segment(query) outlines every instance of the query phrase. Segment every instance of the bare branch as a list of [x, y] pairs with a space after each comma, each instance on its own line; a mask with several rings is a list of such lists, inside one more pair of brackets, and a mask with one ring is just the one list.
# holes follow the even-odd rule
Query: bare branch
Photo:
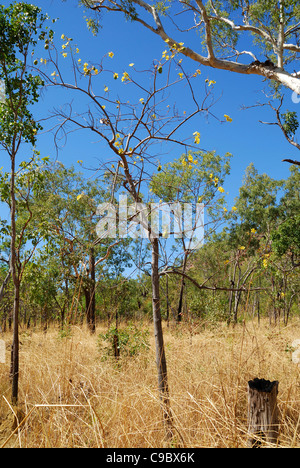
[[167, 270], [160, 272], [160, 276], [168, 275], [169, 274], [173, 274], [182, 276], [190, 281], [193, 285], [202, 290], [202, 289], [214, 291], [229, 291], [240, 292], [257, 291], [261, 291], [266, 289], [264, 288], [252, 288], [250, 289], [243, 286], [240, 288], [230, 288], [215, 286], [217, 285], [211, 286], [207, 286], [204, 284], [208, 281], [206, 279], [204, 283], [200, 284], [196, 281], [196, 280], [185, 273], [176, 269], [171, 269], [173, 270]]

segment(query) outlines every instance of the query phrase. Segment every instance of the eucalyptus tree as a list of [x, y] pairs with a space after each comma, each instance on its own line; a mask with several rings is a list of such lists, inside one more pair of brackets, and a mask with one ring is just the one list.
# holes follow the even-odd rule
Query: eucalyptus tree
[[129, 255], [127, 249], [127, 240], [125, 239], [110, 249], [109, 239], [98, 240], [96, 232], [97, 217], [97, 207], [110, 197], [110, 191], [106, 189], [106, 182], [99, 178], [87, 180], [83, 173], [75, 170], [73, 166], [67, 167], [60, 162], [49, 161], [44, 170], [45, 175], [43, 191], [35, 201], [36, 208], [35, 213], [38, 225], [48, 227], [48, 238], [41, 254], [45, 260], [55, 257], [56, 265], [60, 272], [60, 287], [63, 292], [62, 299], [59, 303], [62, 314], [62, 323], [73, 320], [72, 311], [75, 294], [79, 297], [84, 296], [85, 302], [85, 313], [88, 326], [91, 332], [95, 332], [96, 320], [96, 286], [102, 282], [107, 272], [111, 269], [117, 269], [120, 274], [129, 263]]
[[[12, 401], [16, 404], [18, 397], [19, 357], [18, 324], [22, 267], [18, 265], [19, 243], [16, 222], [17, 211], [16, 178], [16, 172], [18, 168], [17, 158], [23, 143], [27, 152], [30, 153], [36, 142], [37, 133], [42, 128], [36, 121], [32, 112], [33, 105], [38, 101], [40, 89], [43, 85], [43, 81], [39, 75], [30, 70], [31, 53], [41, 38], [51, 40], [52, 32], [46, 24], [48, 17], [42, 13], [38, 7], [30, 4], [18, 2], [7, 7], [0, 5], [0, 79], [3, 84], [5, 91], [0, 104], [0, 143], [10, 162], [9, 200], [10, 206], [10, 234], [11, 238], [10, 255], [10, 269], [14, 286], [14, 303], [13, 314], [14, 320], [12, 358]], [[29, 210], [27, 220], [23, 228], [23, 233], [30, 222], [31, 216]], [[27, 161], [31, 162], [31, 156], [27, 156]], [[25, 161], [23, 168], [27, 166]]]
[[[272, 233], [277, 226], [281, 209], [278, 205], [278, 197], [281, 189], [284, 183], [282, 180], [276, 180], [265, 174], [259, 174], [257, 170], [252, 163], [246, 168], [244, 179], [239, 191], [239, 195], [235, 201], [235, 211], [233, 214], [228, 234], [228, 242], [232, 252], [229, 271], [231, 283], [238, 288], [245, 287], [252, 277], [257, 283], [258, 288], [262, 285], [263, 279], [267, 279], [265, 286], [268, 290], [270, 283], [263, 272], [266, 273], [266, 266], [272, 250]], [[238, 310], [242, 296], [240, 291], [235, 291], [234, 299], [231, 295], [228, 319], [228, 324], [232, 319], [235, 324], [238, 319]]]
[[[61, 51], [51, 43], [47, 57], [40, 57], [39, 64], [47, 61], [49, 73], [45, 72], [41, 64], [38, 68], [48, 86], [61, 88], [83, 98], [86, 106], [85, 112], [78, 113], [73, 105], [61, 107], [54, 112], [58, 119], [57, 135], [65, 136], [75, 129], [88, 130], [99, 139], [108, 151], [106, 161], [102, 159], [99, 168], [109, 174], [111, 181], [109, 202], [106, 209], [98, 210], [98, 215], [105, 218], [105, 211], [108, 211], [112, 223], [108, 222], [108, 229], [100, 233], [94, 244], [101, 242], [103, 238], [112, 238], [106, 253], [101, 260], [107, 258], [114, 247], [119, 244], [121, 239], [138, 235], [145, 235], [151, 245], [152, 255], [151, 275], [152, 279], [152, 303], [159, 391], [168, 435], [172, 435], [172, 421], [161, 315], [159, 277], [159, 261], [160, 255], [159, 236], [154, 233], [149, 218], [146, 214], [148, 208], [144, 203], [149, 181], [154, 169], [161, 170], [162, 166], [161, 155], [169, 145], [177, 145], [182, 148], [199, 148], [200, 133], [197, 129], [199, 123], [196, 118], [201, 114], [211, 115], [212, 102], [210, 88], [203, 82], [204, 92], [202, 98], [197, 100], [193, 88], [193, 82], [199, 78], [199, 73], [188, 74], [183, 70], [177, 47], [173, 47], [171, 54], [164, 52], [161, 58], [154, 60], [150, 70], [140, 73], [132, 62], [122, 74], [113, 67], [113, 51], [108, 52], [101, 60], [92, 62], [81, 57], [79, 48], [72, 39], [63, 34], [62, 38]], [[193, 109], [189, 112], [171, 105], [170, 96], [175, 95], [177, 88], [181, 88]], [[127, 193], [134, 206], [133, 210], [125, 204], [126, 215], [120, 211], [121, 200], [118, 207], [115, 203], [117, 195], [121, 195], [120, 188]], [[73, 81], [65, 79], [60, 60], [65, 62], [70, 57]], [[196, 127], [193, 135], [187, 137], [183, 135], [183, 126], [191, 121]], [[130, 232], [129, 224], [139, 227]], [[116, 95], [114, 87], [119, 84]]]
[[[183, 297], [185, 282], [185, 276], [189, 257], [196, 252], [196, 248], [203, 246], [204, 242], [209, 240], [217, 228], [225, 221], [227, 211], [223, 185], [226, 177], [230, 172], [230, 162], [231, 154], [227, 153], [223, 156], [217, 155], [215, 151], [209, 152], [197, 151], [189, 152], [178, 159], [164, 165], [163, 170], [153, 175], [150, 185], [153, 194], [165, 204], [187, 203], [194, 207], [194, 216], [192, 216], [190, 230], [185, 230], [181, 239], [176, 240], [178, 255], [173, 261], [165, 261], [165, 267], [161, 273], [163, 275], [177, 274], [180, 265], [181, 269], [181, 282], [178, 307], [177, 308], [177, 321], [180, 322], [182, 318]], [[174, 218], [174, 230], [177, 223]], [[196, 241], [197, 235], [201, 237]], [[199, 138], [196, 133], [195, 139]]]

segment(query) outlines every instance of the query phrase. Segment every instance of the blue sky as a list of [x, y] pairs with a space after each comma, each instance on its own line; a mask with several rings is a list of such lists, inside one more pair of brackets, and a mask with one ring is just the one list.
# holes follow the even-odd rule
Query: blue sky
[[[199, 82], [199, 98], [203, 92], [203, 83], [206, 78], [217, 81], [214, 87], [215, 98], [220, 98], [212, 111], [221, 119], [225, 113], [232, 117], [233, 123], [221, 123], [212, 118], [206, 119], [202, 117], [184, 128], [187, 137], [197, 130], [201, 133], [201, 149], [214, 150], [221, 154], [228, 152], [233, 153], [231, 174], [224, 185], [228, 196], [229, 205], [233, 203], [234, 198], [237, 194], [246, 168], [252, 161], [260, 173], [266, 172], [270, 176], [276, 179], [289, 177], [289, 165], [280, 161], [285, 157], [299, 159], [297, 151], [286, 142], [278, 127], [262, 125], [258, 120], [273, 121], [274, 117], [267, 108], [258, 108], [241, 110], [242, 105], [250, 106], [263, 99], [262, 90], [266, 85], [260, 77], [240, 75], [199, 66], [190, 60], [184, 59], [185, 69], [192, 71], [199, 67], [202, 73]], [[39, 6], [53, 18], [60, 18], [54, 27], [57, 44], [61, 44], [61, 34], [72, 37], [79, 47], [83, 61], [97, 61], [110, 51], [115, 53], [111, 66], [121, 73], [128, 68], [129, 63], [134, 62], [137, 68], [142, 69], [148, 68], [154, 58], [159, 58], [166, 46], [161, 39], [138, 24], [127, 22], [122, 14], [105, 14], [102, 19], [102, 28], [97, 36], [93, 37], [86, 27], [83, 9], [78, 7], [76, 0], [68, 0], [64, 3], [60, 0], [37, 0], [33, 3]], [[58, 159], [67, 165], [74, 164], [76, 168], [77, 160], [83, 160], [86, 166], [97, 167], [97, 160], [110, 157], [105, 147], [88, 132], [70, 136], [58, 155]], [[72, 98], [69, 94], [58, 92], [56, 87], [54, 92], [45, 92], [36, 109], [37, 116], [49, 115], [52, 108], [69, 102]], [[37, 146], [43, 156], [57, 157], [52, 134], [39, 135]], [[162, 163], [182, 153], [181, 148], [160, 159]], [[287, 101], [289, 110], [297, 110], [297, 105], [292, 102], [287, 91]], [[185, 95], [179, 95], [176, 100], [179, 107], [185, 105]], [[191, 37], [192, 46], [196, 46], [196, 39]], [[2, 153], [1, 158], [4, 164], [6, 156]], [[70, 64], [66, 60], [63, 66], [67, 68]], [[5, 6], [11, 2], [1, 0]], [[106, 84], [103, 77], [101, 86]], [[189, 44], [187, 35], [185, 44]], [[122, 86], [120, 79], [117, 86]]]

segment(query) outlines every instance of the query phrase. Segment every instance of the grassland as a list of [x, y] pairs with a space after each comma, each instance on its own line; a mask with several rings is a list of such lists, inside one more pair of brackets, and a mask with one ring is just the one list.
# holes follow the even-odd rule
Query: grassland
[[[117, 448], [166, 447], [171, 443], [165, 440], [157, 386], [154, 343], [151, 323], [142, 325], [150, 330], [150, 348], [137, 356], [122, 358], [117, 363], [113, 358], [102, 360], [97, 336], [105, 327], [98, 326], [96, 336], [91, 336], [84, 327], [73, 326], [69, 335], [63, 337], [57, 328], [53, 327], [46, 332], [26, 330], [21, 331], [20, 366], [20, 403], [18, 409], [10, 407], [9, 352], [7, 348], [7, 363], [0, 365], [0, 446], [29, 448], [34, 447], [102, 447]], [[247, 381], [255, 377], [279, 381], [278, 404], [281, 418], [279, 447], [300, 447], [300, 367], [291, 362], [291, 343], [296, 338], [300, 338], [300, 324], [298, 320], [285, 327], [270, 328], [267, 324], [258, 325], [252, 321], [231, 329], [222, 324], [213, 327], [189, 327], [183, 324], [178, 327], [164, 327], [169, 379], [170, 394], [176, 437], [172, 442], [173, 446], [198, 447], [247, 447]], [[1, 337], [9, 344], [12, 336], [8, 333]]]

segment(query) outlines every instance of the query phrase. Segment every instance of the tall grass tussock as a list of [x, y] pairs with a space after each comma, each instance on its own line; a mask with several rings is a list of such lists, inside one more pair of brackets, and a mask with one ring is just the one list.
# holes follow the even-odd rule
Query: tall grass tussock
[[73, 326], [65, 333], [61, 333], [58, 328], [50, 327], [47, 332], [26, 330], [21, 331], [20, 364], [20, 386], [19, 405], [17, 409], [10, 405], [9, 354], [10, 334], [6, 333], [3, 337], [7, 345], [6, 364], [0, 364], [0, 447], [71, 448], [81, 447], [136, 448], [173, 447], [222, 447], [240, 448], [247, 447], [247, 382], [255, 377], [279, 381], [278, 405], [280, 414], [280, 435], [278, 447], [300, 447], [300, 367], [292, 362], [292, 341], [299, 336], [299, 319], [286, 327], [270, 328], [267, 324], [250, 322], [230, 328], [223, 324], [205, 328], [201, 325], [192, 329], [183, 323], [179, 326], [164, 326], [171, 404], [175, 436], [172, 441], [166, 440], [157, 388], [154, 341], [151, 323], [142, 325], [143, 331], [150, 330], [149, 343], [132, 356], [128, 353], [116, 359], [106, 353], [99, 343], [99, 334], [108, 332], [104, 326], [98, 325], [96, 336], [91, 336], [85, 327]]

